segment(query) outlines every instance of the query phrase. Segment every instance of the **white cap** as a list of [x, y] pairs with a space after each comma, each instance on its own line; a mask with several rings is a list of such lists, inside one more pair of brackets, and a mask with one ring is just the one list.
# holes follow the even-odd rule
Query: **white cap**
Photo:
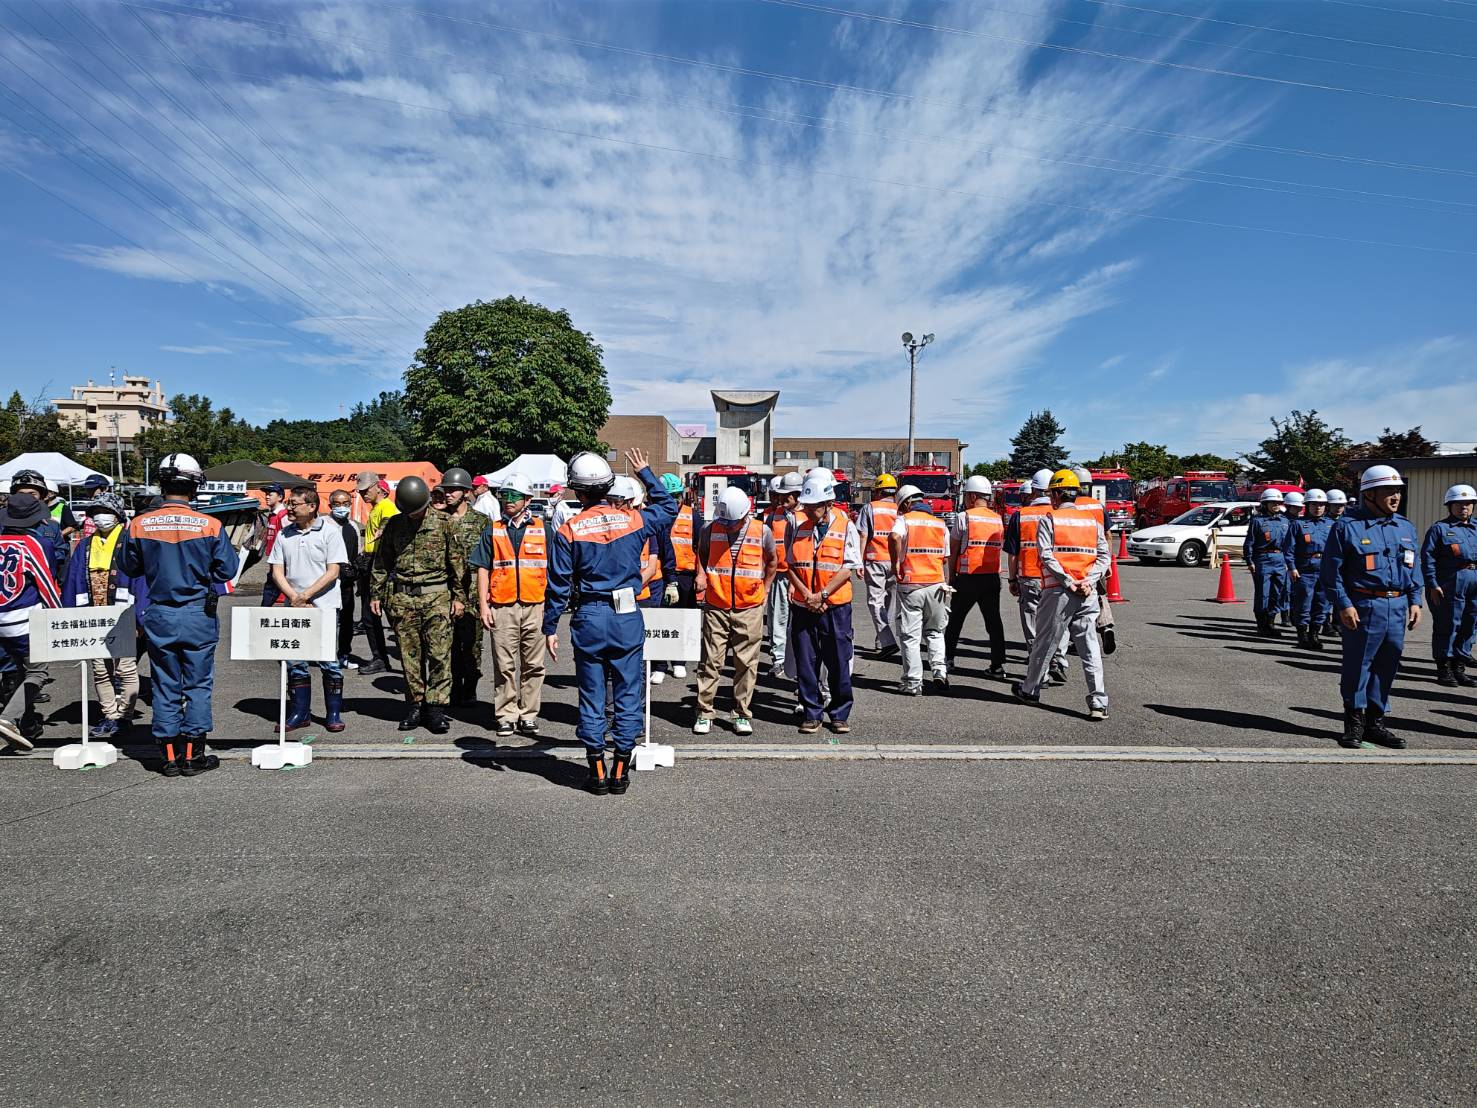
[[973, 493], [988, 496], [992, 495], [993, 487], [989, 479], [981, 475], [969, 477], [964, 484], [963, 489], [964, 493]]
[[910, 484], [905, 484], [898, 489], [894, 495], [894, 500], [896, 505], [901, 508], [910, 500], [918, 498], [923, 495], [922, 491], [917, 487]]
[[1270, 488], [1262, 491], [1259, 498], [1261, 503], [1284, 503], [1284, 496], [1280, 489]]
[[1299, 507], [1304, 506], [1305, 501], [1305, 497], [1303, 493], [1295, 491], [1290, 491], [1284, 496], [1284, 501], [1288, 506]]
[[1314, 488], [1307, 490], [1304, 499], [1308, 505], [1320, 503], [1326, 504], [1329, 499], [1328, 495], [1321, 489]]
[[742, 519], [751, 509], [751, 501], [747, 494], [741, 489], [734, 486], [729, 486], [723, 490], [717, 499], [717, 518], [728, 521], [736, 521]]
[[528, 478], [521, 474], [515, 473], [501, 480], [498, 487], [500, 491], [511, 489], [515, 490], [524, 498], [532, 496], [532, 484]]
[[612, 471], [607, 460], [599, 455], [591, 452], [582, 452], [571, 459], [568, 468], [568, 486], [576, 491], [605, 492], [611, 487]]
[[1400, 486], [1404, 484], [1402, 477], [1394, 467], [1386, 465], [1375, 465], [1363, 470], [1360, 481], [1360, 492], [1379, 487]]
[[1347, 505], [1348, 500], [1347, 495], [1343, 490], [1337, 489], [1327, 491], [1327, 500], [1329, 504]]
[[1043, 468], [1037, 470], [1031, 477], [1031, 485], [1034, 491], [1044, 491], [1049, 488], [1053, 475], [1053, 471], [1047, 468]]
[[805, 477], [798, 498], [800, 505], [817, 504], [833, 501], [835, 497], [834, 481], [829, 470], [818, 469], [813, 470]]
[[1444, 497], [1444, 503], [1449, 504], [1453, 502], [1468, 501], [1477, 501], [1477, 491], [1470, 485], [1454, 485], [1447, 490]]

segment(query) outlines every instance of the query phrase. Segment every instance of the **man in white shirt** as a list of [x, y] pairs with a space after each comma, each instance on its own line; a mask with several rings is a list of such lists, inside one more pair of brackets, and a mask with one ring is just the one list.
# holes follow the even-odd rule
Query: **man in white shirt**
[[[332, 610], [336, 619], [342, 603], [338, 576], [347, 556], [341, 527], [331, 518], [318, 515], [319, 495], [314, 485], [295, 485], [288, 500], [289, 520], [280, 532], [268, 558], [272, 583], [280, 591], [284, 604], [291, 609], [319, 608]], [[285, 726], [288, 732], [308, 726], [310, 719], [311, 682], [308, 661], [291, 661], [288, 665], [289, 712]], [[346, 728], [341, 718], [343, 681], [341, 666], [336, 660], [315, 662], [322, 671], [326, 712], [325, 729], [336, 734]]]

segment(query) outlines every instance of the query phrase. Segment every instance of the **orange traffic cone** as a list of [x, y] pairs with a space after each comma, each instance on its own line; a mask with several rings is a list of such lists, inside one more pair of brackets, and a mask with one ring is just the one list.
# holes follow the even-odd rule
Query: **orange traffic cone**
[[1119, 531], [1120, 540], [1116, 558], [1121, 561], [1129, 557], [1126, 537], [1127, 531]]
[[1117, 561], [1114, 557], [1110, 562], [1110, 571], [1108, 581], [1107, 601], [1111, 604], [1122, 604], [1128, 602], [1121, 592]]
[[1221, 571], [1217, 596], [1213, 598], [1215, 602], [1223, 604], [1239, 604], [1244, 602], [1236, 597], [1229, 556], [1221, 556]]

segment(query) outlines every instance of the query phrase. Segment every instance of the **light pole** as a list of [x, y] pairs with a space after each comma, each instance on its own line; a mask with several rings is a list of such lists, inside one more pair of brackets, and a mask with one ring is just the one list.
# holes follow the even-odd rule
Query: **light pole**
[[916, 342], [911, 332], [904, 332], [901, 337], [903, 344], [909, 353], [910, 363], [910, 395], [907, 457], [904, 464], [908, 466], [914, 465], [915, 449], [916, 385], [916, 361], [918, 351], [934, 341], [935, 335], [929, 332]]
[[107, 418], [112, 425], [114, 432], [114, 440], [118, 471], [117, 483], [121, 486], [123, 482], [123, 465], [120, 432], [121, 413], [113, 412]]

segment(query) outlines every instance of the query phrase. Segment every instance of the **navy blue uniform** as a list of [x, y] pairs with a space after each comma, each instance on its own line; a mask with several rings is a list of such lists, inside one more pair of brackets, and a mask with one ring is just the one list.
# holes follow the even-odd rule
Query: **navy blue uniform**
[[1477, 630], [1477, 521], [1453, 521], [1449, 518], [1432, 525], [1427, 531], [1421, 550], [1421, 566], [1425, 587], [1438, 587], [1442, 592], [1441, 602], [1432, 604], [1432, 650], [1434, 659], [1439, 663], [1454, 661], [1470, 665], [1474, 634]]
[[1325, 517], [1318, 519], [1300, 518], [1292, 523], [1290, 539], [1292, 546], [1293, 569], [1299, 574], [1292, 587], [1293, 623], [1300, 627], [1321, 627], [1328, 615], [1328, 603], [1326, 595], [1319, 585], [1323, 555], [1327, 541], [1333, 529], [1333, 521]]
[[1372, 708], [1384, 715], [1388, 710], [1390, 690], [1399, 667], [1411, 606], [1418, 606], [1422, 580], [1418, 554], [1419, 541], [1414, 526], [1402, 515], [1386, 517], [1362, 510], [1351, 511], [1336, 521], [1326, 545], [1320, 583], [1336, 615], [1353, 606], [1360, 624], [1352, 631], [1340, 625], [1342, 636], [1341, 694], [1346, 709]]
[[1243, 547], [1243, 559], [1254, 574], [1254, 612], [1260, 618], [1271, 619], [1290, 608], [1289, 577], [1289, 557], [1291, 550], [1292, 523], [1281, 514], [1268, 515], [1259, 511], [1250, 519]]

